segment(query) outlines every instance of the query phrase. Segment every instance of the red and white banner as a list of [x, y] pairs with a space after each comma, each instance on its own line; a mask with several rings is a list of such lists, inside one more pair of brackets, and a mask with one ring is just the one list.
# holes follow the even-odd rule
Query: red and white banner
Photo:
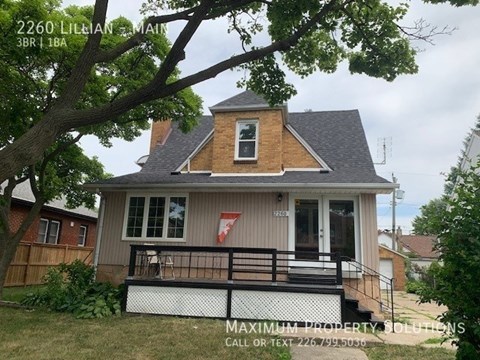
[[237, 212], [221, 212], [220, 219], [219, 228], [217, 238], [217, 242], [219, 243], [223, 243], [226, 237], [238, 218], [240, 217], [241, 213]]

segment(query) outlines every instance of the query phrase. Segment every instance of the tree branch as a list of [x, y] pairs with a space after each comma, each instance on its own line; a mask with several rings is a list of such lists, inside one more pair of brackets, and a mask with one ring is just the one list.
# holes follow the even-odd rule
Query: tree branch
[[179, 61], [183, 60], [185, 57], [185, 48], [211, 8], [213, 0], [204, 0], [197, 8], [186, 25], [177, 38], [165, 59], [161, 65], [157, 74], [153, 80], [159, 85], [164, 85], [169, 77], [175, 69]]
[[432, 45], [436, 45], [433, 41], [433, 37], [440, 35], [451, 35], [453, 31], [457, 31], [456, 27], [451, 28], [447, 25], [440, 29], [436, 26], [433, 26], [422, 19], [422, 18], [414, 22], [414, 26], [409, 27], [396, 24], [397, 28], [412, 41], [413, 40], [417, 40], [424, 41]]
[[[123, 54], [141, 44], [146, 38], [146, 34], [142, 32], [138, 32], [132, 36], [124, 42], [109, 50], [104, 51], [100, 51], [97, 55], [95, 59], [95, 63], [105, 62], [109, 62], [114, 60]], [[154, 16], [147, 19], [143, 24], [143, 29], [148, 28], [148, 26], [165, 24], [171, 22], [181, 20], [189, 20], [189, 15], [198, 7], [194, 7], [178, 13], [159, 16]]]
[[[95, 31], [87, 37], [88, 39], [82, 51], [63, 92], [58, 103], [62, 103], [62, 107], [66, 108], [73, 107], [80, 97], [89, 78], [89, 75], [95, 63], [95, 59], [99, 49], [102, 36], [102, 31]], [[96, 0], [92, 22], [92, 29], [103, 29], [105, 25], [107, 9], [108, 9], [108, 0]]]
[[[57, 148], [46, 156], [44, 158], [40, 167], [39, 174], [39, 181], [40, 185], [39, 187], [40, 189], [39, 194], [43, 193], [45, 173], [48, 163], [52, 160], [58, 155], [64, 151], [70, 146], [78, 142], [82, 138], [84, 134], [79, 133], [75, 138], [74, 138], [69, 141], [65, 142], [66, 143], [59, 144]], [[37, 198], [37, 195], [34, 196]]]
[[[111, 62], [125, 53], [143, 43], [146, 39], [146, 34], [142, 32], [137, 32], [124, 42], [109, 50], [101, 51], [96, 56], [95, 61], [96, 63], [107, 62]], [[191, 14], [193, 13], [198, 9], [200, 5], [187, 9], [177, 13], [151, 17], [145, 20], [141, 29], [148, 29], [148, 26], [165, 24], [176, 21], [182, 20], [187, 21], [191, 20]], [[221, 12], [214, 12], [211, 14], [204, 17], [204, 20], [207, 20], [224, 15], [230, 12], [254, 2], [260, 2], [266, 5], [270, 5], [269, 1], [242, 0], [238, 1], [224, 0], [214, 5], [213, 9], [221, 9]]]
[[[279, 51], [287, 51], [298, 43], [299, 39], [309, 31], [330, 11], [337, 5], [337, 1], [333, 0], [324, 6], [320, 11], [289, 37], [283, 40], [276, 41], [265, 47], [234, 56], [196, 73], [174, 82], [165, 86], [161, 86], [156, 79], [133, 93], [126, 95], [111, 103], [93, 109], [79, 110], [73, 110], [65, 120], [65, 130], [87, 125], [91, 125], [114, 118], [143, 103], [157, 99], [169, 96], [185, 88], [214, 77], [222, 72], [240, 65], [252, 61], [257, 60], [269, 54]], [[350, 0], [345, 3], [353, 1], [354, 0]]]

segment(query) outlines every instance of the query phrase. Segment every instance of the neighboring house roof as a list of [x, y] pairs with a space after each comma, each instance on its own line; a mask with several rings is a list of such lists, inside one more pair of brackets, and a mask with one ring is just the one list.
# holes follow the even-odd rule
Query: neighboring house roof
[[398, 252], [394, 250], [393, 250], [387, 246], [383, 245], [384, 244], [379, 244], [379, 247], [385, 249], [385, 250], [402, 257], [404, 258], [408, 258], [407, 256]]
[[[178, 187], [190, 185], [218, 187], [222, 185], [229, 186], [233, 184], [243, 187], [265, 186], [269, 185], [281, 187], [285, 185], [310, 186], [325, 186], [350, 187], [355, 184], [362, 188], [383, 189], [388, 193], [395, 186], [383, 178], [376, 175], [359, 114], [357, 110], [333, 111], [288, 113], [288, 123], [305, 141], [316, 154], [323, 159], [332, 171], [286, 171], [281, 175], [266, 176], [262, 175], [211, 176], [207, 174], [183, 173], [175, 172], [195, 150], [213, 131], [213, 116], [201, 116], [199, 123], [190, 133], [183, 134], [175, 124], [167, 142], [161, 146], [157, 146], [150, 155], [140, 172], [108, 179], [96, 184], [89, 184], [89, 188], [102, 187], [116, 187], [167, 186]], [[263, 99], [249, 90], [222, 102], [211, 108], [242, 107], [248, 110], [249, 106], [269, 106]]]
[[[56, 199], [44, 205], [45, 209], [56, 211], [60, 210], [62, 212], [71, 214], [73, 216], [79, 216], [88, 217], [93, 219], [97, 219], [98, 215], [96, 211], [87, 208], [82, 206], [74, 209], [68, 209], [66, 206], [66, 198]], [[35, 197], [31, 189], [30, 184], [27, 180], [17, 185], [14, 190], [12, 196], [12, 200], [17, 200], [21, 202], [26, 202], [32, 205], [35, 201]], [[0, 193], [3, 193], [3, 188], [6, 184], [2, 184], [1, 188]]]
[[439, 252], [434, 250], [433, 248], [437, 241], [437, 239], [435, 236], [413, 235], [402, 235], [399, 240], [400, 244], [405, 248], [423, 258], [430, 258], [434, 259], [439, 257]]

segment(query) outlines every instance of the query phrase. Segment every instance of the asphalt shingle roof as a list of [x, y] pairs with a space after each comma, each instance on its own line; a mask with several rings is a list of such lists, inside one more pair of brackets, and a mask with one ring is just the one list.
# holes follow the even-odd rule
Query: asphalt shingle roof
[[256, 106], [263, 106], [261, 107], [268, 106], [267, 100], [266, 102], [263, 97], [262, 97], [250, 90], [246, 90], [246, 91], [225, 100], [219, 103], [212, 107], [212, 109], [218, 108], [233, 107]]
[[[61, 199], [55, 199], [44, 205], [46, 208], [50, 208], [65, 211], [75, 215], [85, 216], [93, 218], [97, 218], [98, 216], [97, 212], [82, 206], [72, 209], [67, 208], [67, 203], [66, 198], [62, 197]], [[28, 180], [17, 185], [13, 191], [12, 198], [15, 199], [25, 201], [33, 204], [36, 201]], [[2, 183], [0, 187], [6, 186], [6, 183]]]
[[141, 171], [143, 173], [158, 173], [169, 174], [181, 165], [187, 158], [206, 137], [213, 129], [213, 116], [203, 116], [199, 120], [199, 124], [193, 130], [186, 134], [181, 132], [175, 123], [172, 124], [172, 131], [164, 145], [157, 146], [148, 159]]
[[437, 241], [435, 236], [413, 235], [404, 235], [399, 238], [399, 241], [403, 247], [416, 254], [423, 258], [433, 258], [435, 259], [439, 257], [440, 253], [433, 249]]
[[[136, 173], [117, 177], [103, 181], [103, 185], [203, 184], [323, 184], [350, 184], [354, 183], [369, 184], [390, 184], [388, 181], [376, 175], [359, 114], [357, 110], [347, 111], [330, 111], [295, 113], [288, 113], [288, 122], [311, 147], [333, 170], [329, 173], [313, 172], [287, 172], [282, 176], [224, 176], [218, 177], [207, 174], [172, 174], [187, 158], [208, 135], [213, 130], [213, 116], [203, 116], [199, 121], [199, 125], [187, 134], [183, 134], [175, 125], [165, 145], [157, 146], [150, 155], [142, 170]], [[231, 107], [258, 105], [266, 105], [263, 99], [249, 90], [215, 105], [215, 107]]]

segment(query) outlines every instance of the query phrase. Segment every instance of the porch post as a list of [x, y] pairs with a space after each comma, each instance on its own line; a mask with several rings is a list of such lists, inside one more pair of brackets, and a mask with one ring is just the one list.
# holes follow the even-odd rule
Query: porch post
[[136, 245], [131, 245], [130, 257], [129, 262], [129, 266], [128, 275], [129, 277], [134, 276], [135, 272], [136, 253], [137, 252]]
[[228, 267], [228, 283], [233, 283], [233, 258], [234, 252], [232, 248], [229, 249]]
[[337, 285], [342, 285], [343, 281], [342, 276], [342, 258], [341, 253], [337, 252], [336, 254], [335, 252], [336, 260], [336, 281]]
[[273, 249], [272, 254], [272, 283], [276, 284], [277, 282], [277, 249]]

